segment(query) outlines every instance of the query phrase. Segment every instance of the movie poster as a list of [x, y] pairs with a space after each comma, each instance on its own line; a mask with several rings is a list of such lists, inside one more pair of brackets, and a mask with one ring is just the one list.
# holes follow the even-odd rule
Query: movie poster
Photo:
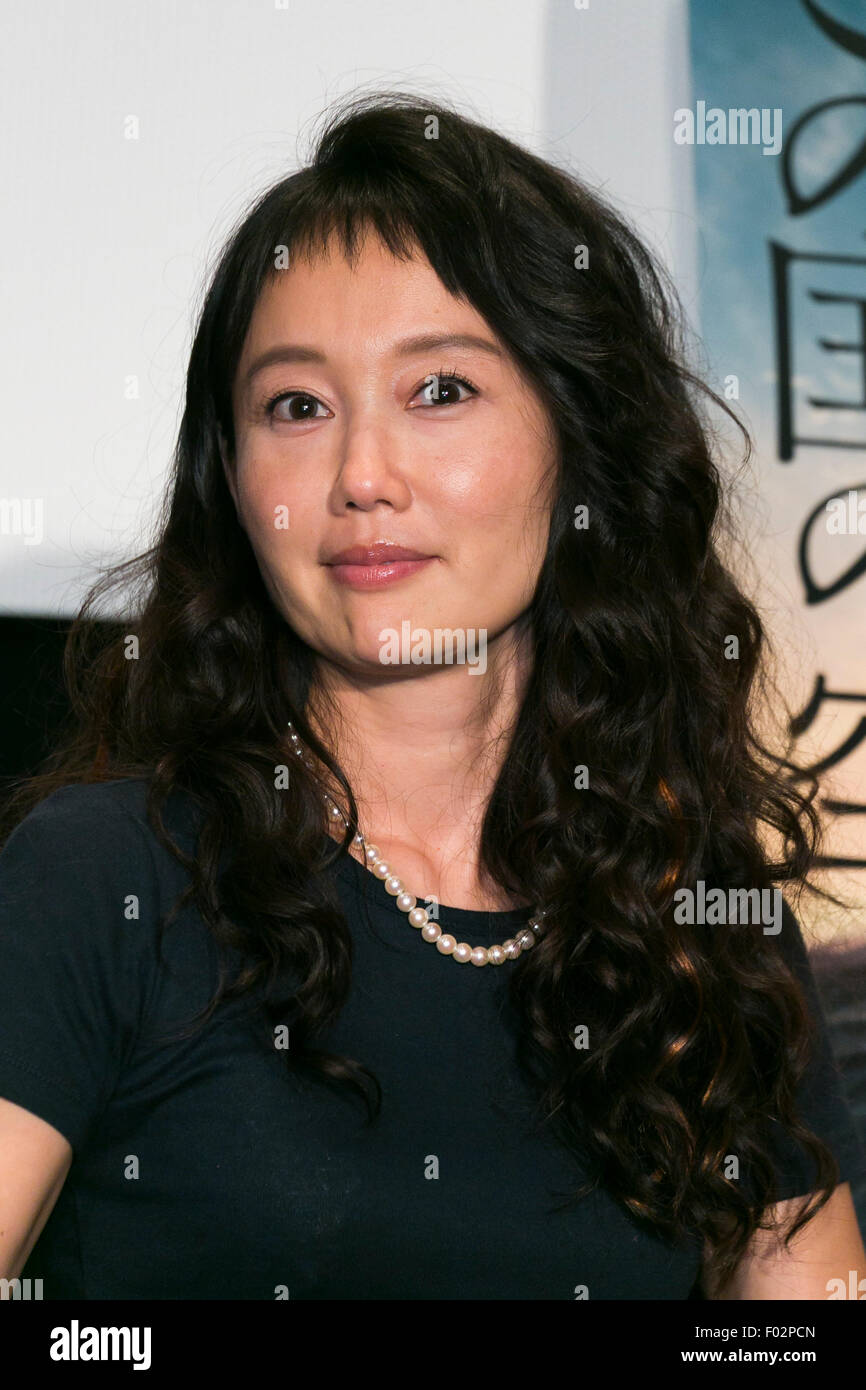
[[[820, 881], [856, 907], [845, 914], [803, 897], [802, 914], [823, 940], [866, 943], [866, 241], [866, 10], [860, 0], [790, 0], [731, 0], [723, 6], [703, 2], [691, 5], [692, 99], [674, 114], [674, 141], [694, 157], [699, 234], [700, 329], [712, 386], [738, 412], [752, 434], [756, 450], [746, 473], [742, 520], [759, 586], [758, 605], [779, 655], [779, 685], [791, 710], [792, 756], [822, 777], [817, 803], [827, 835]], [[728, 433], [735, 466], [743, 451], [733, 427]]]

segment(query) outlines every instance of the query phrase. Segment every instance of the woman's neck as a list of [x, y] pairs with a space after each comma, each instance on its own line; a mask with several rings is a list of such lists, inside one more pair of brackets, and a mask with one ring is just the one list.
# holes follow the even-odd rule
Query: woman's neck
[[335, 670], [327, 673], [326, 700], [312, 700], [307, 714], [320, 737], [332, 748], [352, 787], [358, 805], [360, 829], [368, 843], [375, 843], [410, 891], [420, 898], [434, 895], [445, 905], [497, 910], [519, 905], [479, 871], [480, 832], [485, 810], [505, 757], [529, 673], [524, 651], [514, 639], [488, 651], [487, 671], [477, 676], [462, 667], [439, 668], [399, 680], [377, 683], [350, 682]]

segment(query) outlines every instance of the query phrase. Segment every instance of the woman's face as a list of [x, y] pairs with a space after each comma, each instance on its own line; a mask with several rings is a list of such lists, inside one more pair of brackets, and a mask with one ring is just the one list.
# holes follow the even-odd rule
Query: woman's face
[[[235, 459], [226, 473], [235, 503], [272, 599], [301, 637], [323, 658], [355, 676], [392, 677], [423, 672], [421, 665], [395, 666], [383, 655], [383, 631], [455, 629], [485, 633], [489, 652], [527, 608], [533, 596], [548, 537], [553, 439], [544, 409], [479, 313], [447, 292], [424, 256], [402, 263], [371, 235], [353, 271], [338, 251], [275, 273], [254, 310], [234, 385]], [[388, 542], [431, 557], [422, 563], [383, 570], [331, 564], [343, 549]], [[476, 389], [447, 379], [453, 371]], [[469, 335], [478, 342], [449, 341]]]

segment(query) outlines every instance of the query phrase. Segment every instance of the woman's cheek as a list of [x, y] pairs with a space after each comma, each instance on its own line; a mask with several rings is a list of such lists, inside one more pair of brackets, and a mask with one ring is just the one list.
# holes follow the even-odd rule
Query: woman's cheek
[[285, 540], [286, 536], [298, 522], [298, 509], [285, 488], [275, 479], [268, 481], [260, 478], [255, 484], [250, 484], [242, 494], [243, 510], [248, 530], [266, 550], [271, 551], [275, 544]]

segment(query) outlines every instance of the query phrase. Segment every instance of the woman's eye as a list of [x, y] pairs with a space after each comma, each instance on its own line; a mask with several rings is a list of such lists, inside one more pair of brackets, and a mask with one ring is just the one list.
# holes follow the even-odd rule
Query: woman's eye
[[[279, 392], [264, 403], [267, 417], [283, 422], [300, 422], [329, 416], [330, 412], [319, 399], [307, 392]], [[468, 380], [454, 373], [440, 373], [427, 376], [423, 386], [419, 390], [422, 405], [434, 408], [459, 404], [477, 394], [477, 388]]]
[[[421, 392], [423, 404], [435, 407], [440, 406], [458, 404], [476, 394], [476, 388], [467, 380], [454, 374], [433, 374], [427, 378]], [[461, 397], [459, 393], [462, 388], [467, 394]]]
[[[316, 407], [322, 407], [323, 413], [328, 414], [327, 409], [320, 400], [309, 394], [300, 392], [280, 393], [269, 401], [266, 408], [269, 416], [284, 421], [301, 421], [323, 417], [316, 414]], [[277, 406], [286, 406], [286, 413], [276, 414]]]

